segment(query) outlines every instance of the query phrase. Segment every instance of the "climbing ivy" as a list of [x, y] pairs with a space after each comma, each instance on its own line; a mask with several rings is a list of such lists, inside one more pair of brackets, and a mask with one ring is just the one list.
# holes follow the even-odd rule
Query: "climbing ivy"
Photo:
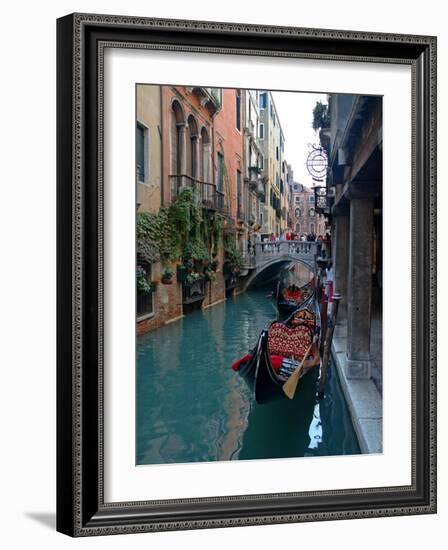
[[213, 253], [217, 253], [221, 240], [223, 224], [222, 218], [214, 214], [204, 214], [200, 202], [191, 189], [184, 189], [177, 198], [176, 202], [167, 207], [162, 207], [158, 213], [139, 213], [137, 217], [137, 240], [150, 245], [154, 250], [154, 261], [158, 261], [155, 255], [159, 254], [163, 265], [167, 265], [182, 258], [184, 260], [203, 261], [210, 258], [210, 251], [213, 247]]
[[243, 264], [243, 259], [241, 254], [239, 250], [237, 249], [235, 235], [232, 233], [224, 235], [224, 243], [225, 261], [227, 261], [232, 269], [240, 269]]
[[218, 254], [218, 249], [220, 245], [222, 240], [223, 228], [223, 221], [222, 217], [214, 215], [210, 221], [210, 227], [212, 240], [212, 244], [213, 254]]
[[[137, 217], [137, 240], [146, 243], [151, 244], [156, 253], [159, 255], [163, 265], [166, 265], [176, 259], [180, 254], [180, 240], [179, 235], [170, 221], [169, 216], [168, 209], [162, 207], [158, 213], [139, 213]], [[157, 261], [156, 255], [154, 255], [154, 261]]]

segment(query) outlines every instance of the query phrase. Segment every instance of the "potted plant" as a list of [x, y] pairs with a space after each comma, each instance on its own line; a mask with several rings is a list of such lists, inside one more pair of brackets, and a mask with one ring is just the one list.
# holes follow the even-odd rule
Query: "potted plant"
[[162, 274], [162, 277], [161, 282], [164, 284], [172, 284], [173, 282], [173, 273], [172, 269], [167, 267], [168, 268], [165, 268]]
[[214, 270], [210, 267], [204, 271], [205, 279], [213, 283], [216, 281], [216, 274]]
[[192, 285], [193, 284], [201, 278], [199, 273], [194, 271], [192, 272], [187, 274], [185, 281], [188, 285]]

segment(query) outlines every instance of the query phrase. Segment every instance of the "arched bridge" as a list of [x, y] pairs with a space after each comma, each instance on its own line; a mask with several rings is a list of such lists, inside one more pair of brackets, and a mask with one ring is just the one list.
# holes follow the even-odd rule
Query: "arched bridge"
[[316, 267], [316, 258], [318, 251], [318, 242], [296, 241], [269, 241], [255, 244], [250, 254], [245, 257], [245, 269], [249, 270], [245, 282], [245, 287], [250, 286], [258, 275], [275, 264], [286, 264], [293, 261], [303, 263], [310, 271], [314, 272]]

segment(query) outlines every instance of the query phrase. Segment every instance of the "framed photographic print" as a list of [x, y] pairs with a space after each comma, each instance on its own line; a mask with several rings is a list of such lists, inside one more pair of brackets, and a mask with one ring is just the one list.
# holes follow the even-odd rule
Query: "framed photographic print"
[[436, 204], [436, 38], [430, 37], [83, 14], [58, 19], [58, 205], [58, 456], [57, 529], [78, 536], [431, 513], [436, 512]]

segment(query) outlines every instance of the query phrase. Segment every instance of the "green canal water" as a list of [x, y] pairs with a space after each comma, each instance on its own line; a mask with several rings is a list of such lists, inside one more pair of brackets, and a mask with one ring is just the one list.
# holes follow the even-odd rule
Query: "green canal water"
[[294, 400], [285, 399], [259, 406], [254, 402], [244, 381], [230, 367], [234, 361], [252, 349], [261, 330], [269, 325], [277, 316], [275, 304], [266, 290], [248, 292], [209, 309], [196, 311], [180, 320], [138, 338], [137, 343], [137, 365], [136, 448], [137, 464], [184, 463], [223, 460], [234, 460], [356, 454], [360, 452], [336, 374], [330, 364], [326, 395], [321, 401], [316, 398], [316, 373], [310, 373], [301, 381]]

